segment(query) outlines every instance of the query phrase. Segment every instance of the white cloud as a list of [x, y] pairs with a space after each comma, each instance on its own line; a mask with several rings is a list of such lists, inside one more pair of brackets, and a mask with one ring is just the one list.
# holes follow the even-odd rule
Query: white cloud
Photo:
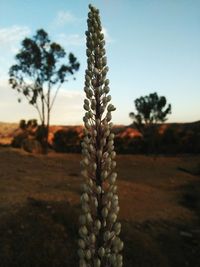
[[52, 114], [52, 121], [51, 119], [52, 124], [69, 124], [78, 125], [82, 124], [82, 118], [84, 114], [83, 106], [84, 96], [84, 92], [82, 92], [74, 90], [63, 89], [59, 91], [58, 96], [55, 102], [55, 106], [53, 107]]
[[60, 43], [64, 46], [80, 46], [84, 45], [85, 41], [85, 37], [83, 37], [78, 34], [72, 34], [68, 35], [63, 33], [60, 33], [57, 37], [59, 43]]
[[30, 34], [30, 30], [29, 28], [25, 26], [21, 26], [13, 25], [14, 26], [4, 28], [0, 28], [0, 49], [4, 51], [6, 50], [7, 52], [16, 53], [20, 43], [23, 39], [26, 36]]
[[[65, 125], [69, 124], [78, 125], [82, 124], [82, 118], [84, 114], [83, 105], [84, 93], [76, 90], [69, 89], [61, 89], [59, 92], [52, 110], [51, 124], [60, 124]], [[19, 96], [19, 94], [9, 86], [7, 80], [2, 80], [1, 78], [0, 83], [0, 121], [9, 122], [18, 122], [22, 119], [26, 119], [26, 120], [35, 118], [39, 120], [37, 112], [34, 107], [27, 103], [26, 99], [22, 98], [22, 103], [19, 104], [17, 100]], [[67, 83], [65, 87], [67, 88]]]
[[78, 20], [71, 12], [67, 11], [59, 11], [56, 16], [55, 20], [53, 24], [56, 26], [63, 26], [69, 23], [73, 23], [77, 21]]

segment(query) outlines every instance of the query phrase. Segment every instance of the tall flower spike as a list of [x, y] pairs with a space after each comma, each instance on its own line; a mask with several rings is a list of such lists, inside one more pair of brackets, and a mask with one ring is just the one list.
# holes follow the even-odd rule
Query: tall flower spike
[[87, 19], [88, 29], [86, 32], [87, 41], [86, 43], [87, 47], [86, 52], [87, 58], [87, 69], [85, 73], [85, 85], [84, 89], [86, 96], [83, 106], [86, 112], [83, 119], [85, 127], [84, 130], [85, 135], [82, 144], [82, 172], [85, 182], [82, 187], [81, 206], [82, 211], [79, 219], [80, 223], [79, 233], [80, 237], [78, 241], [79, 248], [78, 253], [80, 260], [79, 267], [121, 267], [123, 263], [121, 252], [123, 248], [123, 243], [119, 237], [121, 229], [121, 225], [117, 220], [117, 215], [119, 211], [119, 205], [117, 193], [117, 186], [115, 185], [117, 174], [114, 170], [116, 166], [114, 147], [114, 135], [112, 132], [111, 113], [116, 109], [110, 102], [112, 97], [109, 94], [109, 81], [106, 77], [108, 71], [107, 60], [105, 53], [105, 43], [99, 14], [99, 10], [89, 4], [88, 21]]

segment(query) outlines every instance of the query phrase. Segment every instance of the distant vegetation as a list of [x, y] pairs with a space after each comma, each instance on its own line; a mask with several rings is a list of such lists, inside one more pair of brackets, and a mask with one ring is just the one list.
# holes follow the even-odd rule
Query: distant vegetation
[[[158, 134], [156, 140], [156, 152], [160, 154], [169, 154], [192, 153], [200, 153], [200, 121], [192, 123], [168, 123], [158, 124], [157, 127]], [[117, 153], [130, 154], [149, 154], [154, 153], [154, 150], [151, 151], [152, 145], [143, 139], [141, 133], [132, 125], [128, 126], [116, 126], [112, 129], [115, 134], [115, 145]], [[49, 146], [57, 152], [68, 153], [79, 153], [81, 149], [81, 140], [83, 133], [83, 126], [50, 126]], [[40, 151], [39, 144], [36, 142], [39, 142], [38, 125], [35, 129], [35, 120], [33, 120], [26, 122], [22, 120], [19, 124], [17, 131], [12, 125], [0, 126], [1, 131], [0, 138], [0, 143], [3, 143], [3, 140], [8, 138], [13, 140], [12, 145], [19, 148], [19, 147], [24, 148], [23, 141], [26, 140], [26, 143], [32, 144], [32, 148], [35, 152], [39, 149], [38, 154]], [[33, 148], [35, 144], [37, 148]], [[8, 145], [11, 141], [7, 142]]]
[[181, 123], [158, 124], [156, 127], [158, 133], [154, 142], [154, 146], [153, 148], [151, 142], [148, 142], [148, 139], [144, 139], [141, 135], [136, 134], [134, 138], [131, 135], [131, 129], [134, 130], [133, 126], [126, 128], [116, 135], [115, 142], [116, 149], [118, 153], [133, 154], [154, 154], [155, 152], [158, 154], [171, 154], [194, 153], [200, 153], [200, 121], [193, 123], [185, 123], [181, 124]]
[[[63, 63], [66, 56], [66, 52], [59, 44], [50, 41], [48, 34], [43, 29], [39, 29], [33, 38], [26, 38], [22, 41], [22, 45], [20, 50], [16, 57], [16, 64], [10, 67], [9, 73], [10, 77], [9, 81], [13, 89], [17, 90], [19, 94], [23, 95], [32, 106], [37, 109], [40, 120], [39, 126], [36, 119], [27, 121], [21, 119], [18, 129], [14, 133], [12, 129], [9, 134], [0, 133], [0, 144], [4, 145], [9, 144], [9, 141], [12, 137], [12, 146], [18, 148], [22, 148], [29, 152], [42, 153], [46, 153], [48, 147], [58, 152], [67, 153], [67, 152], [78, 153], [81, 151], [81, 139], [83, 134], [79, 127], [61, 127], [50, 127], [50, 117], [53, 105], [60, 87], [66, 80], [68, 74], [73, 75], [78, 70], [80, 65], [75, 56], [71, 52], [68, 56], [68, 65]], [[137, 98], [134, 102], [136, 112], [131, 112], [129, 115], [132, 120], [131, 126], [118, 127], [114, 127], [115, 137], [115, 145], [117, 153], [144, 154], [157, 154], [200, 153], [200, 123], [176, 124], [165, 124], [166, 120], [172, 109], [170, 104], [168, 104], [165, 96], [159, 96], [156, 92], [148, 95]]]
[[[67, 80], [66, 78], [68, 74], [73, 75], [78, 70], [80, 65], [75, 56], [70, 52], [68, 56], [68, 64], [63, 64], [66, 54], [65, 50], [59, 44], [50, 41], [48, 34], [41, 28], [31, 40], [31, 38], [25, 38], [22, 42], [22, 46], [19, 52], [16, 56], [16, 64], [10, 67], [9, 74], [10, 75], [9, 82], [14, 90], [15, 89], [27, 99], [28, 103], [32, 105], [37, 111], [41, 122], [40, 133], [40, 141], [44, 153], [47, 152], [50, 117], [53, 105], [60, 87]], [[55, 89], [53, 93], [53, 88]]]
[[142, 140], [146, 145], [151, 153], [156, 151], [156, 147], [157, 139], [159, 139], [158, 133], [159, 129], [157, 125], [166, 121], [167, 119], [167, 115], [171, 113], [171, 104], [167, 105], [167, 101], [165, 97], [163, 96], [159, 96], [156, 92], [145, 96], [142, 96], [134, 101], [135, 105], [136, 113], [131, 112], [129, 115], [133, 120], [133, 124], [136, 128], [141, 134], [143, 140]]
[[56, 131], [53, 138], [53, 148], [54, 148], [56, 152], [63, 152], [80, 153], [81, 151], [81, 139], [78, 132], [75, 130], [71, 129], [65, 130], [66, 129], [61, 129], [57, 131]]

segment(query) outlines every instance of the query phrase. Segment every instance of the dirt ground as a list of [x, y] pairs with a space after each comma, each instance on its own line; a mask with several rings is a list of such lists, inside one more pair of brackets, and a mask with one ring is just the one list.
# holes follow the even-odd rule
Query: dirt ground
[[[7, 147], [0, 147], [0, 267], [78, 267], [77, 248], [76, 239], [77, 241], [79, 207], [80, 185], [82, 181], [80, 174], [80, 155], [74, 154], [57, 154], [51, 151], [48, 156], [29, 154], [25, 152]], [[151, 156], [119, 155], [117, 159], [118, 179], [118, 189], [120, 200], [120, 220], [122, 224], [122, 232], [121, 237], [125, 244], [124, 253], [124, 267], [200, 267], [200, 157], [196, 156], [158, 157], [154, 160]]]

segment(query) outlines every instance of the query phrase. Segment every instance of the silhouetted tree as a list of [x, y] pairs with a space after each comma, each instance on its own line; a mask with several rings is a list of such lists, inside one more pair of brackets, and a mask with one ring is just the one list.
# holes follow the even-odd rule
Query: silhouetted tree
[[132, 120], [133, 118], [133, 123], [134, 125], [143, 136], [143, 137], [149, 141], [149, 138], [151, 141], [151, 148], [155, 149], [155, 142], [157, 133], [157, 124], [165, 122], [167, 119], [167, 115], [171, 113], [171, 104], [167, 105], [167, 101], [165, 97], [163, 96], [159, 96], [156, 92], [148, 95], [137, 98], [134, 102], [137, 113], [135, 113], [131, 112], [129, 115]]
[[[50, 122], [50, 114], [57, 95], [60, 87], [66, 80], [67, 73], [73, 75], [79, 68], [79, 64], [75, 56], [70, 52], [68, 56], [68, 63], [65, 65], [63, 59], [65, 58], [66, 54], [65, 50], [58, 44], [50, 41], [48, 34], [41, 28], [31, 40], [31, 38], [25, 38], [22, 42], [22, 47], [16, 57], [17, 64], [10, 67], [9, 74], [9, 82], [14, 90], [15, 89], [21, 94], [23, 94], [30, 104], [34, 106], [38, 112], [40, 118], [43, 131], [41, 142], [45, 151], [47, 150], [49, 126]], [[22, 102], [20, 98], [18, 102]]]

